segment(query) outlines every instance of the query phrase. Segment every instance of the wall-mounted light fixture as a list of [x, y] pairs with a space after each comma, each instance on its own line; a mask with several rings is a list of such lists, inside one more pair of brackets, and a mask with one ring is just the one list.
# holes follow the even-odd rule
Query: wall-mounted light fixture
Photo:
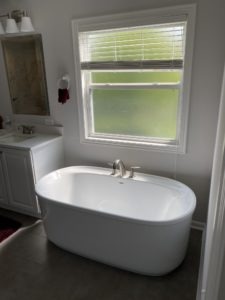
[[[8, 34], [22, 32], [30, 32], [34, 31], [34, 30], [31, 19], [27, 14], [26, 11], [20, 10], [13, 10], [12, 12], [4, 15], [0, 15], [0, 18], [6, 18], [5, 27], [5, 31], [2, 24], [0, 20], [0, 34]], [[19, 23], [19, 28], [18, 26]]]

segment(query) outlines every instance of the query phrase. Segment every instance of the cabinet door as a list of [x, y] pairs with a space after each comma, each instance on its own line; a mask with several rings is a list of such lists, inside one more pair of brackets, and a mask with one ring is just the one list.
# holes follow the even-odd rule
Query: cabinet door
[[30, 152], [28, 151], [14, 150], [9, 149], [5, 150], [3, 155], [4, 159], [4, 169], [6, 174], [7, 188], [9, 196], [9, 203], [10, 205], [27, 211], [36, 212], [38, 211], [37, 204], [34, 188], [34, 184], [33, 173], [30, 156]]
[[7, 196], [6, 191], [5, 176], [4, 177], [3, 166], [3, 161], [2, 156], [3, 154], [0, 149], [0, 203], [7, 204], [8, 204]]

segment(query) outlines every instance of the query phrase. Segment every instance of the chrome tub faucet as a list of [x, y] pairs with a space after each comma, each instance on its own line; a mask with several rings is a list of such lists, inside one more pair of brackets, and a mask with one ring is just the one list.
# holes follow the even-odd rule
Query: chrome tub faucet
[[[130, 167], [130, 171], [127, 171], [124, 164], [122, 160], [118, 159], [117, 159], [112, 162], [114, 163], [107, 163], [112, 167], [112, 171], [110, 175], [117, 177], [124, 178], [133, 178], [134, 176], [134, 170], [136, 169], [140, 169], [140, 167], [136, 166], [132, 166]], [[126, 173], [129, 172], [129, 174]]]
[[[118, 177], [125, 177], [126, 173], [126, 169], [124, 163], [121, 161], [123, 160], [117, 159], [113, 162], [112, 166], [112, 170], [113, 168], [111, 175], [114, 175]], [[118, 173], [117, 171], [118, 169]]]

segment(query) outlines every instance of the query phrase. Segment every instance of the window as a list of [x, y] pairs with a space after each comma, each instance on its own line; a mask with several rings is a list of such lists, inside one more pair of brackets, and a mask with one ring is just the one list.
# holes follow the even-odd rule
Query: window
[[187, 120], [189, 92], [191, 47], [186, 45], [192, 41], [187, 39], [188, 33], [188, 25], [191, 5], [185, 9], [181, 15], [171, 14], [165, 18], [161, 16], [162, 11], [158, 10], [156, 15], [151, 11], [150, 17], [149, 12], [121, 15], [114, 17], [73, 21], [74, 35], [75, 57], [77, 76], [81, 90], [78, 96], [81, 100], [81, 132], [84, 141], [114, 144], [167, 151], [176, 151], [183, 152], [185, 147], [186, 126]]

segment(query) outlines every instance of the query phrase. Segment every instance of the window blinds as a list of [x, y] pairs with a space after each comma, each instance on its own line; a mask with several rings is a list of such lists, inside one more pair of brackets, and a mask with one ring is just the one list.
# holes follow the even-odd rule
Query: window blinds
[[183, 66], [185, 39], [185, 28], [186, 22], [176, 22], [174, 23], [125, 28], [93, 31], [83, 32], [79, 33], [81, 68], [83, 70], [136, 69], [181, 69]]

